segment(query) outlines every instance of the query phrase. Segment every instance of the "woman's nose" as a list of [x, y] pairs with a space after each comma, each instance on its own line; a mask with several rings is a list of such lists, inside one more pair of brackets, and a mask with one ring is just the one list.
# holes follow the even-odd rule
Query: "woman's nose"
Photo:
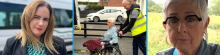
[[185, 24], [183, 23], [179, 23], [178, 27], [178, 31], [181, 33], [187, 33], [187, 28]]
[[39, 20], [38, 25], [41, 26], [43, 25], [43, 20]]

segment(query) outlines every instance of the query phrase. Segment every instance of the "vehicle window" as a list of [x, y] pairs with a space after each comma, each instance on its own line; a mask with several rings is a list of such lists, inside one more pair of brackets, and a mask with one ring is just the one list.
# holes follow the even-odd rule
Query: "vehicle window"
[[119, 10], [117, 11], [121, 12], [123, 11]]
[[[8, 28], [20, 28], [21, 27], [21, 16], [22, 16], [22, 12], [8, 12], [9, 13], [9, 15], [7, 15], [5, 11], [0, 11], [0, 26], [1, 28], [8, 29]], [[8, 16], [8, 17], [7, 17]]]
[[0, 3], [1, 4], [3, 5], [0, 5], [0, 29], [21, 29], [21, 18], [23, 10], [25, 6], [25, 5], [14, 4], [8, 3]]
[[68, 16], [68, 12], [67, 14], [66, 10], [61, 10], [60, 13], [61, 17], [60, 15], [61, 21], [61, 25], [63, 25], [65, 27], [71, 27], [72, 25], [72, 18]]
[[68, 15], [72, 14], [71, 13], [71, 11], [64, 10], [58, 9], [54, 9], [55, 21], [55, 27], [59, 27], [57, 28], [62, 27], [72, 27], [72, 17]]
[[60, 17], [60, 10], [58, 9], [53, 9], [54, 13], [53, 11], [55, 19], [55, 27], [59, 27], [61, 25], [60, 22], [61, 24], [60, 20], [61, 21], [59, 17]]
[[102, 11], [105, 13], [110, 13], [110, 9], [106, 10]]
[[10, 17], [9, 15], [10, 19], [9, 18], [10, 24], [9, 22], [10, 26], [17, 27], [21, 27], [21, 22], [22, 12], [10, 12]]
[[111, 9], [111, 13], [119, 11], [117, 10]]
[[0, 27], [5, 27], [5, 21], [4, 21], [6, 18], [6, 12], [2, 11], [0, 11]]

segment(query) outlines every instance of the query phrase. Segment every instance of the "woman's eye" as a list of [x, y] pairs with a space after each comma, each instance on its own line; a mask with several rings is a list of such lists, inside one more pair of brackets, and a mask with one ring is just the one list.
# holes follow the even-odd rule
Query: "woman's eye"
[[195, 18], [193, 17], [189, 17], [188, 19], [187, 17], [187, 22], [194, 22], [195, 20]]
[[47, 18], [43, 20], [47, 21], [50, 19]]
[[38, 19], [40, 17], [33, 17]]
[[178, 21], [179, 20], [175, 18], [171, 18], [171, 23], [177, 23]]

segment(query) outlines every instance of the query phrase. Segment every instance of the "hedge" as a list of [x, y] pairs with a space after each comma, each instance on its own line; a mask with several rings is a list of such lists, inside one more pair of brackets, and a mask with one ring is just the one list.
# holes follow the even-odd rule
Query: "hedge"
[[[89, 2], [89, 5], [97, 5], [99, 3], [95, 2]], [[78, 4], [87, 5], [88, 5], [88, 2], [78, 2]]]
[[88, 2], [78, 2], [79, 5], [87, 5], [89, 8], [90, 11], [98, 11], [104, 9], [104, 6], [96, 5], [99, 3], [95, 2], [89, 2], [89, 5], [88, 4]]

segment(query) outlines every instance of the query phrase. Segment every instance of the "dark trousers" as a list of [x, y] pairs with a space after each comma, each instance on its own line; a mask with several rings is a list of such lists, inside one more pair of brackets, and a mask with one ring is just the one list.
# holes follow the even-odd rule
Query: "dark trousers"
[[133, 46], [133, 55], [138, 55], [138, 47], [139, 47], [143, 54], [146, 55], [146, 35], [145, 35], [138, 37], [134, 37], [133, 40], [132, 44]]

